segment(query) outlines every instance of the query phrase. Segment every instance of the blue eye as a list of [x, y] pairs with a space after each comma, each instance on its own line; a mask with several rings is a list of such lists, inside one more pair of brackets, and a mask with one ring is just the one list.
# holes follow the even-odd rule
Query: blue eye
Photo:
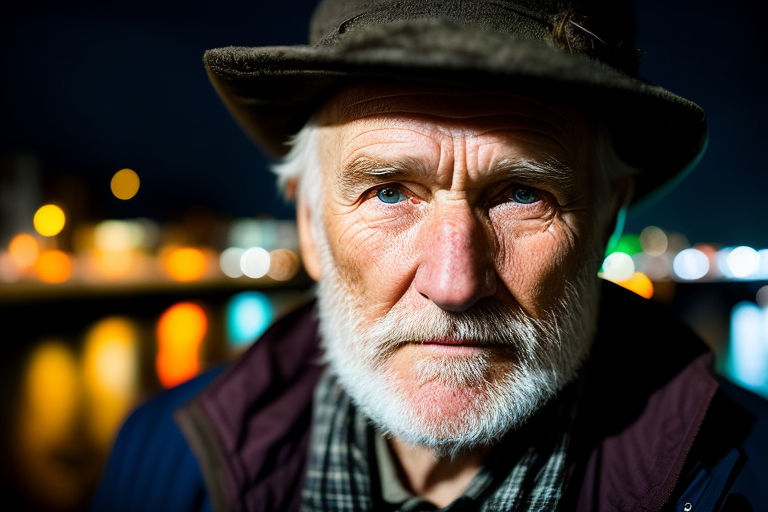
[[397, 203], [406, 199], [406, 197], [399, 188], [390, 187], [386, 187], [378, 190], [376, 195], [379, 200], [385, 203], [389, 204], [393, 204]]
[[510, 196], [510, 199], [518, 203], [525, 204], [531, 204], [536, 202], [540, 200], [539, 195], [534, 189], [522, 186], [519, 186], [514, 189]]

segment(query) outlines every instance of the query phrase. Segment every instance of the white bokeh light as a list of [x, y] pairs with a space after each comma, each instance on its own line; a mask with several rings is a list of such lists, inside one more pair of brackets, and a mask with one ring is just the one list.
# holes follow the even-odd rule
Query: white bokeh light
[[758, 252], [753, 248], [745, 246], [741, 246], [733, 249], [728, 253], [725, 259], [726, 267], [726, 275], [730, 277], [741, 278], [747, 277], [754, 273], [759, 269], [760, 259]]
[[240, 260], [240, 268], [243, 274], [251, 278], [259, 278], [263, 277], [268, 273], [270, 265], [270, 255], [268, 251], [261, 247], [252, 247], [243, 253]]
[[230, 278], [236, 278], [243, 275], [240, 264], [242, 256], [245, 251], [239, 247], [231, 247], [222, 251], [219, 260], [221, 271]]
[[703, 252], [693, 248], [689, 248], [681, 251], [676, 255], [673, 261], [673, 272], [680, 278], [686, 280], [695, 280], [704, 277], [709, 271], [710, 266], [708, 258]]
[[635, 271], [635, 265], [632, 257], [625, 253], [621, 252], [615, 252], [608, 255], [603, 262], [603, 270], [602, 277], [612, 281], [624, 281], [630, 279], [633, 275]]

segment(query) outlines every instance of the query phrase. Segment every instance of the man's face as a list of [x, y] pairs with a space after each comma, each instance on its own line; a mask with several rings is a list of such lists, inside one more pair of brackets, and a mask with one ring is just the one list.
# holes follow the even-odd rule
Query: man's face
[[320, 136], [321, 190], [310, 191], [315, 250], [303, 255], [321, 269], [319, 300], [322, 333], [330, 364], [357, 405], [385, 429], [407, 441], [450, 450], [488, 442], [523, 421], [573, 375], [591, 343], [597, 297], [595, 282], [606, 216], [595, 207], [590, 128], [584, 117], [564, 105], [521, 97], [385, 88], [356, 88], [339, 95], [323, 110]]

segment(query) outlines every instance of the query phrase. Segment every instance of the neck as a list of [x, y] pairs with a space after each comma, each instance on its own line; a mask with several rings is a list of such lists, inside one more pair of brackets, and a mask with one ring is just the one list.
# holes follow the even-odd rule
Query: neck
[[438, 457], [430, 450], [423, 447], [411, 445], [395, 438], [389, 441], [389, 445], [399, 465], [406, 486], [415, 494], [431, 502], [436, 506], [441, 508], [446, 506], [460, 496], [480, 469], [490, 449], [483, 448], [461, 453], [453, 457]]

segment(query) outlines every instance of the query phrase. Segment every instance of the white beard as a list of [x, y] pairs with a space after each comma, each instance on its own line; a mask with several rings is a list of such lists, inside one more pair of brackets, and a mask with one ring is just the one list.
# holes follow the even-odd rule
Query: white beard
[[[411, 444], [429, 448], [437, 457], [453, 456], [464, 450], [490, 445], [507, 432], [523, 424], [575, 376], [588, 352], [594, 336], [599, 291], [595, 266], [586, 264], [575, 280], [566, 284], [564, 295], [542, 319], [530, 318], [515, 304], [507, 306], [494, 299], [483, 299], [469, 310], [457, 313], [445, 311], [432, 304], [420, 309], [398, 303], [370, 327], [361, 326], [361, 298], [340, 277], [324, 239], [317, 237], [324, 272], [318, 290], [320, 329], [326, 360], [355, 405], [385, 433]], [[413, 403], [411, 394], [404, 392], [396, 376], [387, 366], [395, 351], [406, 344], [441, 338], [465, 339], [477, 344], [505, 347], [479, 351], [475, 355], [460, 357], [425, 356], [412, 364], [419, 383], [436, 383], [442, 386], [473, 390], [473, 399], [458, 413], [446, 414], [439, 401]], [[512, 355], [500, 363], [492, 355], [496, 349]]]

